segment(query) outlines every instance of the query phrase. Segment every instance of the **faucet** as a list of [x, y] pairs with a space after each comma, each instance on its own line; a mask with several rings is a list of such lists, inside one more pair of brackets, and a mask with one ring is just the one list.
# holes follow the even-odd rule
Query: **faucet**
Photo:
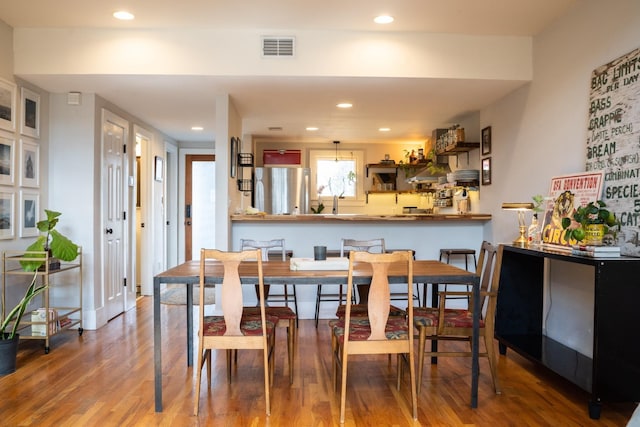
[[333, 197], [333, 202], [332, 213], [334, 214], [338, 214], [338, 197], [339, 196], [335, 195]]

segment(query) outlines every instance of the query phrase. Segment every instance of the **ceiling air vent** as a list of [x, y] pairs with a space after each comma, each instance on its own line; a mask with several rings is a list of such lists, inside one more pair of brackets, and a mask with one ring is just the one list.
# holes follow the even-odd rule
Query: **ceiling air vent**
[[294, 55], [295, 41], [294, 37], [272, 37], [262, 36], [262, 57], [293, 57]]

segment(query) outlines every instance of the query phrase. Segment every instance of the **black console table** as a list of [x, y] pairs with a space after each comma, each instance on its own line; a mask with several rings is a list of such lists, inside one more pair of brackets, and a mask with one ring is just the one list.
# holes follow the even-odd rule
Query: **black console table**
[[[588, 403], [589, 415], [594, 419], [600, 418], [601, 402], [640, 401], [640, 323], [638, 315], [638, 308], [640, 301], [640, 258], [625, 257], [613, 258], [594, 258], [575, 256], [559, 251], [545, 249], [536, 250], [506, 245], [504, 249], [496, 317], [495, 337], [499, 341], [500, 353], [505, 354], [508, 347], [529, 359], [545, 366], [590, 393], [592, 397]], [[593, 328], [593, 358], [586, 356], [544, 335], [543, 328], [544, 275], [545, 260], [552, 262], [556, 260], [593, 266], [593, 282], [580, 283], [594, 292], [593, 325], [584, 326]]]

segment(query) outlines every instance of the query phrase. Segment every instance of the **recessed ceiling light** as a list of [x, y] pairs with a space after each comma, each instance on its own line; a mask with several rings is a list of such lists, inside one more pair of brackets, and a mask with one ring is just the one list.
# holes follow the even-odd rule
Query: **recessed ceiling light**
[[132, 20], [134, 19], [134, 15], [132, 13], [125, 11], [117, 11], [113, 13], [113, 15], [116, 19], [123, 20]]
[[350, 103], [345, 102], [343, 103], [338, 103], [336, 106], [339, 108], [351, 108], [353, 105]]
[[320, 128], [316, 127], [307, 127], [306, 130], [309, 131], [316, 131]]
[[393, 22], [394, 20], [395, 19], [391, 16], [387, 15], [381, 15], [374, 18], [374, 22], [378, 24], [388, 24]]
[[391, 129], [387, 127], [382, 127], [378, 129], [380, 132], [389, 132]]
[[193, 131], [202, 131], [203, 129], [203, 127], [201, 126], [194, 126], [190, 129]]

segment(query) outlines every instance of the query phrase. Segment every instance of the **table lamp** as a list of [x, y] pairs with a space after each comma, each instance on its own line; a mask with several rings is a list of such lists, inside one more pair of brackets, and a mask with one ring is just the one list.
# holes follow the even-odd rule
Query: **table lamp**
[[502, 203], [502, 209], [507, 210], [515, 210], [518, 216], [519, 232], [519, 236], [516, 240], [512, 241], [515, 246], [525, 247], [527, 244], [527, 237], [526, 235], [527, 227], [525, 223], [525, 212], [533, 209], [534, 207], [533, 203], [515, 203]]

